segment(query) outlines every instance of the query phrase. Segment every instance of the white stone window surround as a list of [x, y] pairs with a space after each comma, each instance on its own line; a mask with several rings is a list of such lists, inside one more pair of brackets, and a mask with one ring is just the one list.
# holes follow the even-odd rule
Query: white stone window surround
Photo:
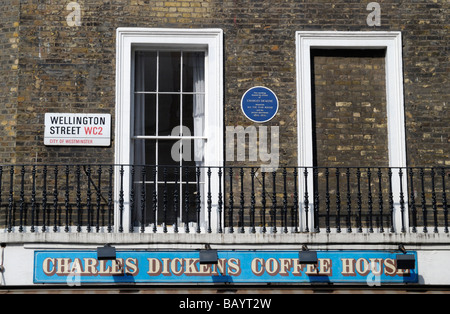
[[[404, 113], [403, 78], [402, 53], [402, 36], [400, 31], [372, 31], [368, 32], [360, 31], [355, 32], [327, 31], [296, 31], [297, 81], [298, 164], [302, 167], [313, 167], [313, 139], [311, 78], [311, 49], [386, 49], [386, 104], [387, 116], [389, 167], [406, 167], [406, 147]], [[396, 232], [401, 230], [401, 214], [399, 206], [400, 198], [400, 181], [399, 176], [393, 173], [393, 189], [395, 212], [395, 222]], [[407, 209], [407, 180], [405, 170], [402, 181], [405, 204]], [[313, 195], [311, 189], [313, 187], [312, 176], [309, 177], [309, 195]], [[300, 182], [300, 196], [304, 191], [305, 182]], [[312, 215], [308, 216], [308, 225], [313, 227]], [[408, 227], [408, 216], [405, 214], [405, 226]], [[306, 224], [303, 218], [303, 228]]]
[[[133, 49], [145, 47], [164, 48], [202, 49], [206, 51], [205, 69], [205, 137], [209, 139], [205, 142], [204, 153], [204, 167], [222, 167], [223, 159], [223, 34], [222, 29], [188, 29], [166, 28], [118, 28], [116, 32], [116, 100], [115, 127], [115, 165], [132, 165], [132, 97]], [[123, 188], [124, 203], [123, 220], [124, 233], [128, 231], [130, 222], [129, 209], [130, 180], [129, 167], [124, 167], [123, 183], [120, 182], [120, 168], [116, 166], [115, 181], [115, 217], [119, 217], [119, 199], [121, 184]], [[218, 195], [217, 184], [212, 184], [212, 195]], [[213, 199], [213, 213], [217, 213], [214, 209], [217, 204], [217, 200]], [[213, 217], [212, 221], [216, 221], [218, 217]], [[118, 223], [114, 224], [118, 229]]]

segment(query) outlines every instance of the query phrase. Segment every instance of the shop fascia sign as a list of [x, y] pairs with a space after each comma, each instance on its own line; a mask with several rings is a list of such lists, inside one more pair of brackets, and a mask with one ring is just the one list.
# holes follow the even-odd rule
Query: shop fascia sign
[[110, 146], [111, 142], [111, 114], [82, 114], [60, 113], [45, 113], [45, 121], [44, 144], [51, 146]]
[[388, 251], [317, 251], [318, 264], [303, 265], [299, 263], [299, 251], [218, 251], [218, 264], [200, 264], [198, 251], [117, 251], [117, 256], [115, 260], [98, 260], [96, 251], [35, 251], [34, 260], [34, 283], [68, 284], [87, 283], [360, 283], [372, 285], [391, 283], [418, 283], [417, 264], [414, 270], [401, 270], [396, 268], [396, 254]]

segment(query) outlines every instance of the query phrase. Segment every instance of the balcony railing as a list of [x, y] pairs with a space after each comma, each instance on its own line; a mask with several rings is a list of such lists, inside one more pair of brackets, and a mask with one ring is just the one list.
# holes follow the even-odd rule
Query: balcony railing
[[447, 198], [450, 176], [450, 168], [442, 167], [394, 168], [380, 167], [281, 167], [273, 172], [264, 172], [258, 167], [196, 167], [109, 165], [2, 165], [0, 169], [0, 230], [5, 233], [203, 233], [261, 233], [265, 234], [318, 233], [448, 233], [448, 212], [449, 206]]

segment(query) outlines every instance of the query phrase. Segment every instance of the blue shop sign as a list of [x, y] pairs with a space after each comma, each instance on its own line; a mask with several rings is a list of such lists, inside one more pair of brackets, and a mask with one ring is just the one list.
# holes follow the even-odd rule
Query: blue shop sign
[[267, 122], [271, 120], [278, 112], [279, 104], [278, 99], [274, 92], [269, 89], [265, 87], [254, 87], [247, 91], [242, 98], [241, 103], [241, 107], [243, 112], [247, 118], [254, 122], [261, 123]]
[[56, 283], [73, 285], [84, 283], [361, 283], [371, 285], [390, 283], [418, 283], [417, 252], [412, 252], [416, 259], [416, 266], [414, 270], [401, 270], [396, 267], [396, 253], [385, 251], [317, 251], [318, 265], [313, 264], [305, 265], [299, 264], [299, 251], [240, 251], [228, 250], [218, 252], [219, 263], [215, 265], [200, 265], [199, 260], [199, 251], [117, 251], [117, 260], [97, 260], [97, 251], [35, 251], [34, 260], [34, 283]]

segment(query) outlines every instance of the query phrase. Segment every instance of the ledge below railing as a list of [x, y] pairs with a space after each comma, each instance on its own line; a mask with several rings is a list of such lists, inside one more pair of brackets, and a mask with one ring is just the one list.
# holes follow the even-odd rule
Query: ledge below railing
[[121, 248], [134, 249], [198, 249], [203, 248], [207, 245], [224, 249], [301, 249], [303, 243], [316, 249], [340, 249], [354, 246], [366, 249], [397, 249], [399, 244], [420, 249], [450, 249], [450, 235], [445, 233], [431, 234], [382, 234], [356, 233], [348, 234], [304, 233], [279, 235], [267, 234], [155, 234], [148, 233], [140, 234], [100, 234], [73, 233], [69, 234], [43, 233], [37, 234], [5, 233], [0, 235], [0, 242], [9, 245], [22, 245], [29, 248], [84, 248], [92, 246], [93, 250], [97, 246], [109, 243]]

